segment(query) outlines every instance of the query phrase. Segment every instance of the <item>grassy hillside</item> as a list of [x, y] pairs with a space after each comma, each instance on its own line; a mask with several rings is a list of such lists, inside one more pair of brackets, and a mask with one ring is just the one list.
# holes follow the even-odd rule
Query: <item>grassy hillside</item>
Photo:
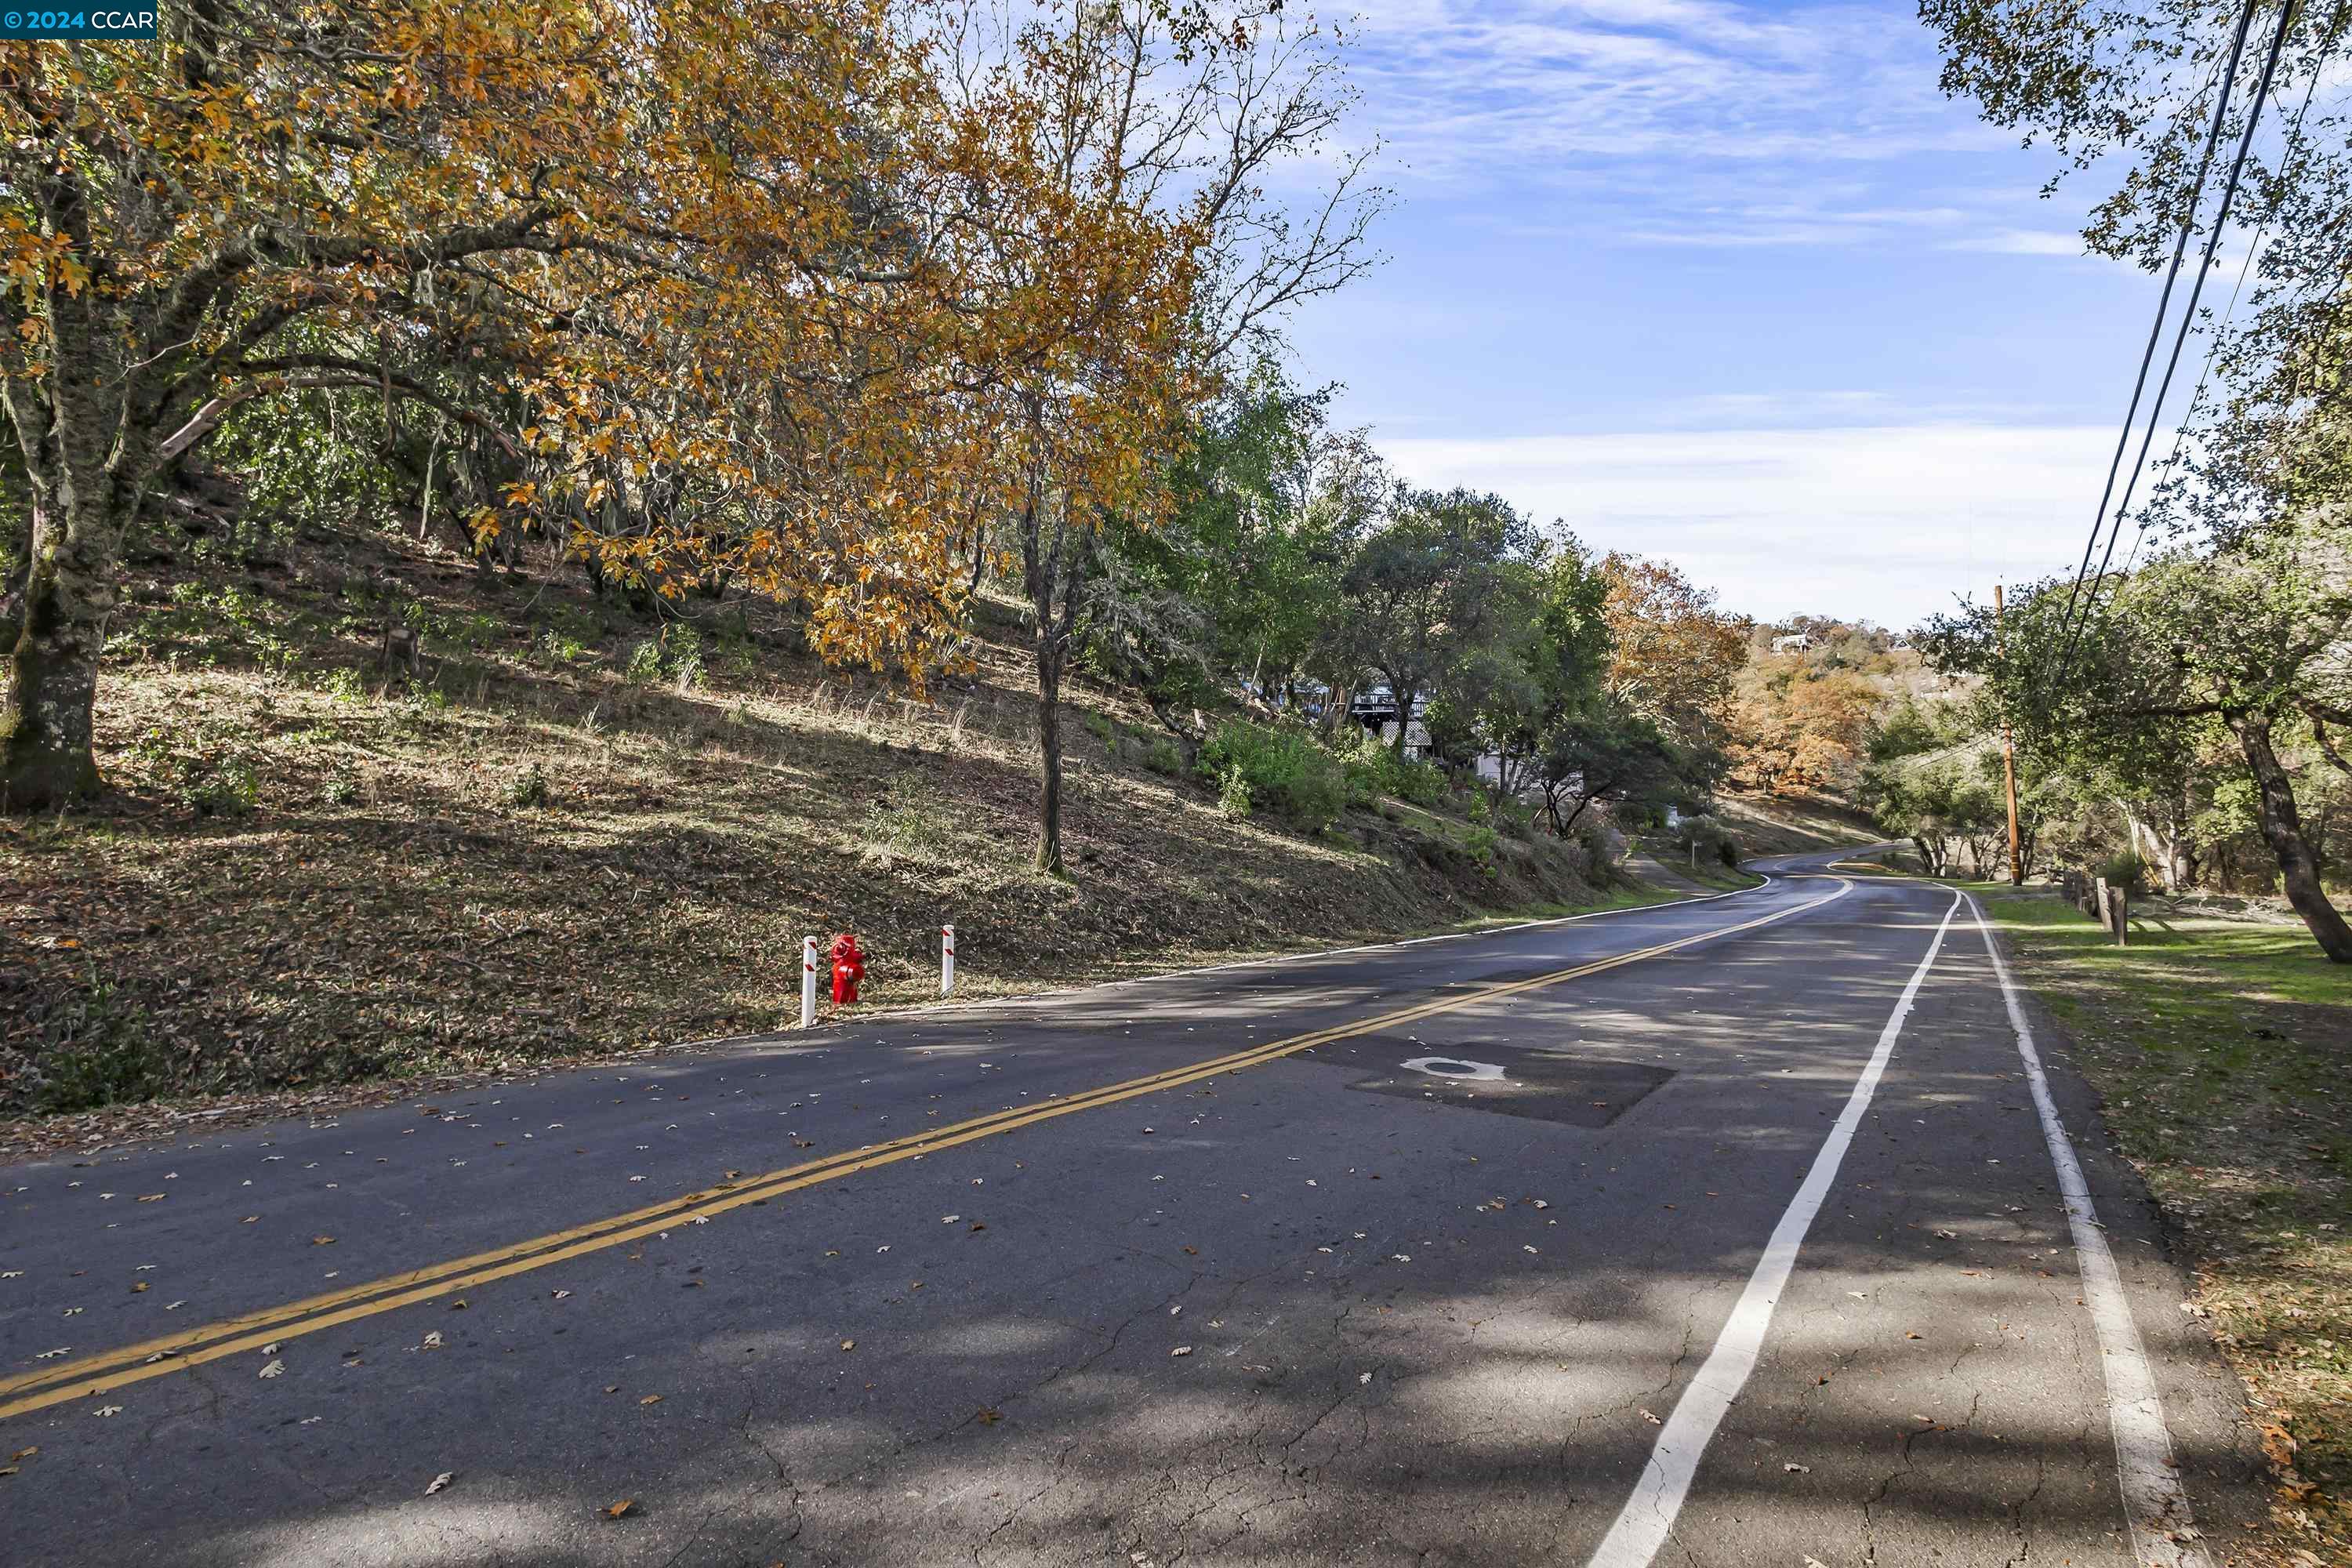
[[[772, 608], [731, 603], [667, 630], [562, 583], [489, 575], [434, 547], [358, 534], [309, 539], [283, 563], [142, 579], [119, 618], [100, 700], [101, 763], [119, 793], [92, 813], [0, 824], [0, 1110], [65, 1109], [157, 1096], [299, 1089], [362, 1079], [496, 1069], [627, 1047], [772, 1029], [796, 1016], [800, 937], [855, 928], [873, 956], [868, 996], [887, 1005], [935, 994], [938, 924], [958, 925], [960, 992], [980, 995], [1143, 971], [1230, 954], [1445, 925], [1503, 909], [1589, 905], [1612, 878], [1570, 844], [1484, 833], [1457, 816], [1385, 802], [1312, 837], [1224, 815], [1144, 713], [1112, 693], [1079, 690], [1070, 736], [1067, 882], [1032, 871], [1034, 702], [1009, 611], [974, 647], [977, 675], [944, 682], [933, 705], [821, 669]], [[423, 666], [413, 679], [381, 668], [377, 640], [386, 621], [421, 628]]]
[[1885, 836], [1863, 812], [1832, 796], [1801, 791], [1776, 795], [1727, 792], [1717, 798], [1716, 812], [1746, 857], [1769, 856], [1874, 843]]

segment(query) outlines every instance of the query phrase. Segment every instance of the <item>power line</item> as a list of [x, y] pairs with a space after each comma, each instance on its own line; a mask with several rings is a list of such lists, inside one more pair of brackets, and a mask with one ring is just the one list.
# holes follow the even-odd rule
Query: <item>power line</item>
[[[2147, 428], [2125, 486], [2123, 499], [2108, 529], [2107, 543], [2096, 580], [2091, 584], [2091, 602], [2095, 602], [2099, 584], [2103, 583], [2138, 474], [2144, 467], [2162, 407], [2195, 318], [2199, 300], [2225, 227], [2264, 102], [2271, 90], [2276, 69], [2297, 9], [2293, 4], [2281, 4], [2278, 24], [2268, 49], [2257, 89], [2249, 102], [2244, 125], [2200, 260], [2198, 274], [2151, 409]], [[2088, 601], [2083, 616], [2076, 621], [2062, 653], [2058, 679], [2062, 685], [2069, 673], [2074, 650], [2089, 616]], [[2227, 104], [2226, 82], [2213, 130], [2218, 132], [2221, 122], [2219, 110]], [[2237, 41], [2242, 46], [2245, 30], [2242, 21]], [[2176, 247], [2175, 263], [2177, 268], [2180, 252]], [[2096, 538], [2098, 524], [2095, 520], [2093, 538]], [[2193, 202], [2189, 221], [2194, 223]]]
[[[2255, 232], [2221, 321], [2217, 325], [2189, 408], [2179, 426], [2157, 485], [2160, 491], [2180, 459], [2187, 435], [2200, 409], [2221, 342], [2221, 334], [2231, 321], [2267, 229], [2267, 216]], [[2283, 158], [2290, 155], [2318, 85], [2319, 72], [2315, 68], [2304, 97], [2290, 121], [2283, 140]], [[2147, 538], [2152, 521], [2144, 519], [2137, 529], [2122, 575], [2128, 577]]]
[[2195, 214], [2226, 119], [2226, 111], [2244, 46], [2259, 0], [2244, 0], [2226, 64], [2220, 72], [2214, 112], [2190, 191], [2189, 203], [2167, 275], [2109, 471], [2061, 622], [2062, 628], [2071, 622], [2111, 500], [2168, 311], [2169, 300], [2195, 226]]

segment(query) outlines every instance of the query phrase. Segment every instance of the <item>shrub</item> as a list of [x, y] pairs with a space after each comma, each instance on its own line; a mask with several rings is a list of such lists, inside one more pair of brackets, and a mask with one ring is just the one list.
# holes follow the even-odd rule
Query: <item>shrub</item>
[[1426, 807], [1436, 805], [1444, 796], [1446, 786], [1444, 772], [1429, 763], [1400, 760], [1391, 749], [1367, 730], [1342, 753], [1347, 797], [1350, 805], [1370, 805], [1384, 794]]
[[591, 650], [582, 639], [551, 628], [541, 632], [535, 645], [541, 658], [557, 666], [567, 666], [582, 661], [590, 656]]
[[1588, 874], [1596, 878], [1603, 877], [1614, 864], [1622, 847], [1622, 840], [1603, 820], [1589, 814], [1571, 827], [1567, 837], [1583, 852]]
[[2141, 884], [2148, 870], [2147, 863], [2137, 853], [2126, 851], [2110, 856], [2095, 868], [2095, 875], [2103, 878], [2113, 887], [2134, 892], [2141, 891]]
[[341, 667], [333, 670], [325, 678], [324, 688], [329, 696], [337, 702], [356, 703], [364, 701], [368, 695], [367, 679], [359, 669], [350, 667]]
[[1139, 759], [1141, 765], [1150, 772], [1166, 776], [1174, 776], [1182, 773], [1182, 758], [1173, 741], [1166, 737], [1157, 737], [1145, 746]]
[[1227, 766], [1220, 784], [1219, 809], [1230, 818], [1242, 819], [1251, 816], [1253, 803], [1251, 789], [1239, 763]]
[[544, 769], [539, 762], [533, 762], [526, 772], [507, 784], [503, 792], [504, 799], [509, 805], [518, 807], [542, 807], [549, 804], [550, 791]]
[[[1246, 815], [1253, 806], [1264, 806], [1307, 832], [1319, 832], [1335, 822], [1348, 800], [1348, 784], [1341, 763], [1302, 730], [1231, 720], [1221, 724], [1202, 749], [1198, 765], [1202, 774], [1220, 784], [1221, 806], [1231, 815]], [[1235, 814], [1228, 801], [1239, 783], [1243, 811]]]
[[1491, 879], [1496, 875], [1495, 857], [1498, 837], [1494, 827], [1478, 823], [1468, 829], [1465, 838], [1465, 847], [1484, 875]]
[[1738, 843], [1721, 822], [1710, 816], [1696, 816], [1684, 818], [1675, 829], [1671, 841], [1675, 854], [1687, 862], [1718, 862], [1727, 868], [1736, 868], [1739, 858]]
[[701, 636], [690, 626], [676, 624], [668, 628], [663, 640], [663, 670], [672, 679], [681, 694], [702, 683], [706, 668]]
[[649, 684], [659, 681], [663, 673], [662, 647], [656, 639], [645, 639], [632, 646], [624, 671], [626, 678], [633, 681]]

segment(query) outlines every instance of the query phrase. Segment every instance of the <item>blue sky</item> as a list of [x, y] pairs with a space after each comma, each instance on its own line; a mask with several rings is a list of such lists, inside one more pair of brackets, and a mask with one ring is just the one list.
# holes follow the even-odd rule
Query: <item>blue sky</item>
[[2083, 257], [2074, 230], [2097, 188], [2087, 182], [2037, 199], [2058, 163], [1941, 97], [1934, 41], [1907, 5], [1741, 5], [1715, 0], [1600, 0], [1567, 5], [1383, 0], [1352, 23], [1351, 75], [1364, 93], [1355, 130], [1384, 140], [1383, 178], [1401, 199], [1377, 235], [1388, 264], [1294, 323], [1302, 376], [1346, 384], [1340, 418], [1365, 426], [1401, 473], [1420, 482], [1494, 489], [1546, 521], [1559, 517], [1591, 544], [1673, 558], [1738, 611], [1769, 618], [1807, 610], [1907, 626], [1963, 593], [2073, 567], [2094, 508], [2158, 285], [2137, 270]]

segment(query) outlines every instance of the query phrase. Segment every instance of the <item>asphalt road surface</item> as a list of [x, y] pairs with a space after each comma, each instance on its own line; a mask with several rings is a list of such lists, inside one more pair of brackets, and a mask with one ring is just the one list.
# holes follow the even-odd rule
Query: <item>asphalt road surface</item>
[[932, 1012], [323, 1119], [0, 1168], [0, 1562], [31, 1564], [2221, 1564], [2261, 1500], [2237, 1427], [2234, 1385], [2178, 1308], [2186, 1289], [2053, 1032], [2010, 994], [1971, 906], [1944, 888], [1830, 875], [1801, 858], [1762, 888], [1715, 900]]

